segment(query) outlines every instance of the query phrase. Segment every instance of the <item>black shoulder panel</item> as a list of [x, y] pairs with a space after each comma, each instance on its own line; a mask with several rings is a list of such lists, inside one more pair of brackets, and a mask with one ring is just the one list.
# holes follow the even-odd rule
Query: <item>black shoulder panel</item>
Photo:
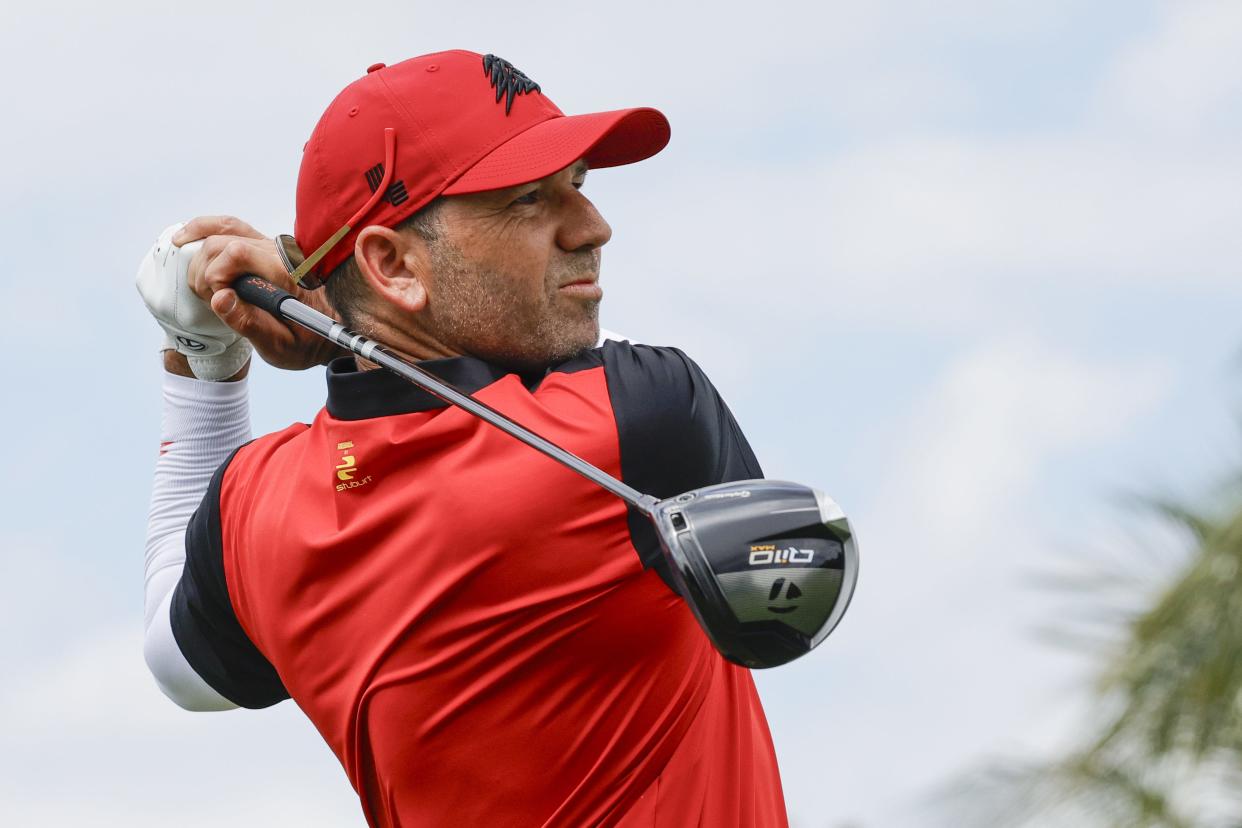
[[274, 668], [247, 637], [236, 616], [229, 598], [224, 569], [220, 511], [220, 489], [225, 471], [235, 455], [235, 450], [214, 474], [204, 498], [187, 526], [185, 567], [171, 601], [171, 626], [177, 644], [191, 666], [213, 689], [237, 705], [248, 708], [264, 708], [286, 699], [289, 695]]
[[[703, 486], [764, 477], [759, 463], [726, 404], [700, 367], [679, 349], [609, 341], [601, 347], [607, 382], [619, 436], [622, 480], [638, 490], [661, 499]], [[648, 519], [632, 510], [629, 519], [630, 535], [643, 560], [650, 563], [660, 559], [657, 536]]]

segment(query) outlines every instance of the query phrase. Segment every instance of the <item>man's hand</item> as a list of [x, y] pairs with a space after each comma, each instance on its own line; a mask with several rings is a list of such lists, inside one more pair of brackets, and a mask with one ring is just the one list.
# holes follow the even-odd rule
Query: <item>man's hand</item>
[[192, 291], [210, 305], [213, 312], [232, 329], [248, 340], [265, 361], [279, 368], [299, 370], [322, 364], [348, 352], [299, 326], [277, 319], [261, 309], [241, 300], [230, 286], [235, 279], [246, 273], [257, 275], [285, 289], [300, 301], [330, 316], [336, 317], [322, 290], [306, 291], [292, 284], [272, 239], [265, 237], [245, 222], [231, 216], [208, 216], [192, 219], [173, 238], [173, 243], [180, 246], [202, 239], [204, 244], [191, 261], [188, 273], [188, 283]]
[[250, 343], [217, 317], [207, 304], [190, 290], [187, 277], [190, 261], [197, 246], [177, 247], [171, 239], [181, 225], [176, 224], [165, 229], [141, 261], [136, 279], [136, 286], [149, 311], [165, 332], [164, 356], [166, 369], [180, 375], [216, 382], [237, 378], [249, 363], [252, 350]]

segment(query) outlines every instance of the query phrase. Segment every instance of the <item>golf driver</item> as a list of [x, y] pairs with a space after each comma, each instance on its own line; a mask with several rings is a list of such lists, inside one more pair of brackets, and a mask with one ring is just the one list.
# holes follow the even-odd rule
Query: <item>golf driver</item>
[[852, 597], [858, 573], [858, 551], [851, 525], [839, 506], [820, 491], [797, 483], [768, 480], [745, 480], [704, 487], [661, 500], [638, 491], [366, 337], [350, 331], [335, 320], [307, 306], [282, 289], [254, 275], [243, 275], [231, 285], [242, 299], [301, 326], [398, 375], [448, 403], [456, 405], [559, 462], [618, 497], [653, 521], [673, 583], [716, 648], [729, 660], [750, 668], [768, 668], [786, 663], [816, 648], [840, 621]]

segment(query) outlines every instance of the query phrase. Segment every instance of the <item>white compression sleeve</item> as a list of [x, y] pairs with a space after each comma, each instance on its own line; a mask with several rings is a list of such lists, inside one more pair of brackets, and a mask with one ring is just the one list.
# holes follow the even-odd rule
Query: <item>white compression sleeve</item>
[[189, 665], [173, 637], [169, 612], [173, 591], [180, 578], [185, 558], [185, 533], [191, 516], [202, 500], [214, 472], [233, 450], [250, 439], [250, 428], [247, 381], [208, 382], [165, 373], [163, 384], [163, 410], [160, 454], [156, 464], [147, 531], [145, 567], [144, 657], [161, 690], [178, 705], [191, 710], [225, 710], [237, 707], [210, 687]]

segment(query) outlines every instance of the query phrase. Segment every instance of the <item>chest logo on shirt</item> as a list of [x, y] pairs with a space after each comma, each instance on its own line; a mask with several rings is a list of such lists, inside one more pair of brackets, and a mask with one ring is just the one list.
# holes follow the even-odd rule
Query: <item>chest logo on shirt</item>
[[356, 458], [351, 452], [355, 445], [352, 441], [345, 441], [337, 443], [337, 450], [341, 452], [340, 461], [335, 467], [338, 482], [335, 488], [339, 492], [364, 486], [371, 482], [372, 476], [368, 475], [360, 479], [355, 479], [355, 475], [359, 472]]

